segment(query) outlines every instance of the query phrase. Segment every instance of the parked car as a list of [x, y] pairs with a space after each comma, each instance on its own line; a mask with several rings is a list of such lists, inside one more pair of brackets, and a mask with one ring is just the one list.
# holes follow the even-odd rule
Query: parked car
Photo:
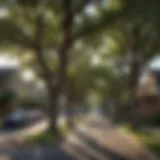
[[26, 125], [30, 125], [30, 124], [34, 123], [43, 118], [42, 113], [40, 111], [34, 110], [22, 110], [20, 111], [16, 111], [12, 113], [4, 119], [3, 124], [2, 122], [2, 127], [5, 128], [11, 129], [25, 127]]

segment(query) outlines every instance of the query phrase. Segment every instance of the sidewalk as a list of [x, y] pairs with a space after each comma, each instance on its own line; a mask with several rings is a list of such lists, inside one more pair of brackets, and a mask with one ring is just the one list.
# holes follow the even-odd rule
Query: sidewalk
[[95, 117], [90, 117], [84, 120], [84, 122], [79, 123], [76, 128], [68, 133], [62, 143], [57, 144], [42, 146], [8, 146], [8, 148], [4, 148], [2, 144], [0, 147], [0, 159], [5, 160], [155, 160], [154, 156], [141, 145], [141, 143], [133, 138], [125, 132], [116, 127], [114, 127], [108, 123], [102, 117], [98, 117], [94, 116]]
[[66, 150], [71, 154], [75, 154], [80, 155], [77, 157], [83, 157], [81, 158], [76, 158], [74, 159], [81, 160], [94, 160], [127, 160], [154, 160], [156, 159], [153, 154], [143, 147], [139, 141], [129, 135], [125, 132], [113, 126], [108, 123], [101, 117], [96, 116], [98, 117], [92, 117], [87, 120], [85, 124], [80, 124], [75, 131], [71, 134], [70, 134], [66, 144], [64, 145]]

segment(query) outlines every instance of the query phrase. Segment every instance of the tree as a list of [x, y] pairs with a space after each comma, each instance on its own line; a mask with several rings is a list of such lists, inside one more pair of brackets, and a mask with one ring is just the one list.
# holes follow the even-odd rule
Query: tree
[[[118, 64], [118, 60], [115, 59], [116, 62], [111, 65], [108, 65], [110, 59], [111, 60], [115, 55], [116, 49], [116, 45], [111, 46], [110, 39], [106, 40], [105, 38], [105, 41], [102, 40], [100, 44], [93, 47], [92, 45], [94, 44], [96, 40], [94, 40], [91, 42], [86, 44], [85, 42], [81, 43], [81, 47], [79, 48], [75, 47], [75, 48], [76, 49], [72, 50], [74, 56], [71, 58], [73, 58], [72, 62], [69, 66], [67, 94], [68, 98], [68, 106], [70, 112], [75, 109], [71, 107], [73, 106], [77, 103], [81, 104], [87, 100], [91, 92], [98, 94], [101, 99], [105, 99], [110, 96], [111, 97], [115, 100], [117, 100], [117, 98], [116, 94], [119, 93], [120, 94], [121, 89], [119, 88], [124, 86], [123, 85], [119, 85], [120, 79], [121, 79], [117, 73], [118, 72], [119, 72], [120, 67], [115, 66]], [[99, 59], [99, 63], [94, 63], [94, 58]], [[105, 49], [102, 53], [101, 48], [105, 48]], [[81, 109], [85, 110], [82, 106]], [[69, 115], [71, 115], [70, 113], [69, 111]], [[123, 82], [125, 81], [120, 81]]]
[[[34, 60], [34, 67], [40, 71], [40, 75], [45, 82], [47, 87], [49, 100], [49, 105], [48, 112], [50, 120], [50, 129], [55, 132], [57, 132], [56, 121], [57, 117], [58, 101], [60, 95], [64, 90], [66, 85], [67, 75], [67, 69], [69, 62], [70, 58], [69, 53], [72, 47], [76, 41], [92, 34], [99, 31], [104, 27], [112, 23], [121, 16], [125, 14], [125, 11], [129, 8], [125, 7], [121, 11], [121, 7], [115, 8], [110, 6], [105, 8], [97, 4], [101, 4], [101, 2], [97, 3], [97, 1], [87, 0], [89, 1], [76, 1], [68, 0], [70, 1], [63, 0], [54, 2], [49, 0], [45, 1], [37, 0], [38, 1], [24, 0], [18, 0], [11, 6], [9, 6], [9, 11], [10, 13], [8, 19], [1, 19], [0, 23], [1, 29], [1, 34], [0, 41], [3, 46], [6, 45], [11, 44], [11, 46], [22, 48], [26, 51], [27, 50], [33, 54]], [[86, 12], [88, 6], [93, 6], [93, 9], [99, 11], [93, 16], [92, 16]], [[3, 33], [7, 33], [5, 37]]]
[[[134, 109], [137, 105], [136, 104], [136, 96], [139, 79], [141, 73], [143, 68], [148, 62], [150, 60], [159, 52], [159, 40], [160, 36], [158, 28], [159, 24], [159, 17], [160, 15], [158, 11], [160, 6], [160, 4], [158, 0], [153, 1], [147, 0], [149, 1], [140, 1], [142, 2], [136, 1], [126, 1], [126, 5], [128, 2], [128, 6], [130, 6], [130, 12], [126, 13], [126, 15], [120, 19], [119, 20], [117, 24], [116, 23], [115, 28], [121, 31], [121, 35], [125, 38], [123, 40], [124, 42], [122, 46], [122, 50], [123, 54], [121, 54], [125, 57], [129, 56], [129, 60], [127, 65], [129, 69], [128, 80], [128, 87], [130, 100], [131, 104], [134, 108], [133, 107], [134, 122], [132, 123], [136, 124], [137, 119], [135, 114]], [[114, 34], [114, 37], [117, 38], [117, 35]], [[120, 38], [120, 41], [122, 41], [122, 38]]]

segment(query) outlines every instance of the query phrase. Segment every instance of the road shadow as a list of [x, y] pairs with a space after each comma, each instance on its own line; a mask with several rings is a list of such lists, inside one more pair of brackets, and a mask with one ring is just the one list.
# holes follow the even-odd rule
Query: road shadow
[[[85, 143], [86, 144], [88, 148], [92, 148], [93, 150], [98, 152], [105, 157], [107, 157], [112, 160], [131, 160], [130, 158], [126, 157], [124, 157], [124, 156], [117, 153], [112, 150], [101, 145], [92, 138], [79, 131], [75, 131], [77, 132], [75, 134], [80, 138], [81, 142]], [[93, 155], [90, 155], [92, 160], [101, 160], [99, 159], [98, 159], [94, 157], [91, 156]], [[79, 151], [79, 149], [75, 146], [75, 148], [77, 148], [76, 150]], [[84, 150], [83, 152], [85, 152]]]
[[70, 156], [62, 149], [60, 145], [56, 145], [52, 146], [36, 147], [14, 147], [14, 145], [11, 149], [11, 147], [0, 148], [0, 160], [2, 159], [3, 160], [72, 160]]
[[[0, 149], [0, 160], [51, 160], [134, 160], [132, 159], [121, 154], [112, 149], [107, 147], [102, 144], [98, 143], [98, 140], [97, 140], [76, 128], [74, 128], [73, 130], [72, 128], [73, 137], [74, 135], [79, 142], [80, 143], [78, 143], [67, 141], [69, 139], [68, 136], [60, 142], [53, 145], [54, 144], [43, 146], [35, 146], [17, 145], [13, 144], [8, 147], [9, 148], [5, 147], [1, 144]], [[106, 124], [101, 122], [94, 123], [92, 122], [87, 124], [89, 125], [87, 126], [92, 126], [91, 128], [101, 129], [106, 126]], [[133, 159], [136, 160], [149, 160], [145, 157], [140, 158]], [[69, 153], [67, 150], [62, 144], [66, 144], [67, 148], [71, 149]], [[72, 138], [73, 140], [72, 134], [69, 134]], [[113, 127], [109, 125], [108, 123], [108, 127]]]
[[132, 155], [133, 157], [132, 158], [126, 155], [126, 156], [123, 155], [110, 148], [107, 147], [102, 144], [98, 143], [98, 141], [92, 137], [88, 135], [87, 136], [84, 132], [76, 130], [75, 132], [76, 136], [80, 138], [81, 143], [85, 144], [86, 147], [83, 149], [73, 145], [74, 148], [76, 148], [75, 152], [76, 151], [80, 151], [80, 154], [88, 154], [87, 149], [87, 148], [93, 151], [89, 153], [91, 154], [87, 156], [90, 158], [86, 160], [106, 160], [103, 158], [97, 158], [97, 156], [92, 156], [97, 154], [93, 154], [95, 151], [98, 155], [98, 153], [107, 159], [116, 160], [156, 160], [154, 159], [159, 160], [154, 156], [152, 155], [142, 151], [139, 151], [136, 155]]

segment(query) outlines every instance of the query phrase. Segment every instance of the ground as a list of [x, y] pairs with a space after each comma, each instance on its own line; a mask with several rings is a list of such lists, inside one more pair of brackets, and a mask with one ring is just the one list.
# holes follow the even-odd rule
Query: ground
[[14, 144], [4, 145], [0, 147], [0, 160], [58, 160], [155, 160], [155, 157], [141, 145], [139, 141], [136, 140], [129, 135], [127, 133], [112, 125], [101, 117], [99, 116], [93, 116], [88, 118], [82, 123], [78, 124], [76, 128], [72, 131], [68, 132], [64, 140], [58, 144], [42, 146], [38, 146], [16, 145]]

